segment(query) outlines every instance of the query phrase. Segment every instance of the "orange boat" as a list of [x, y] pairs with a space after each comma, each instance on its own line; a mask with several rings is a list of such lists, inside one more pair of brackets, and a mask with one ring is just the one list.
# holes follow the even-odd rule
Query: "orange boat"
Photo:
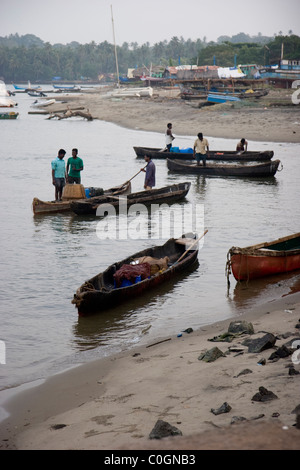
[[237, 281], [246, 281], [277, 274], [290, 272], [300, 269], [300, 233], [296, 233], [276, 240], [255, 245], [243, 248], [233, 247], [229, 250], [227, 257], [227, 274], [232, 273]]

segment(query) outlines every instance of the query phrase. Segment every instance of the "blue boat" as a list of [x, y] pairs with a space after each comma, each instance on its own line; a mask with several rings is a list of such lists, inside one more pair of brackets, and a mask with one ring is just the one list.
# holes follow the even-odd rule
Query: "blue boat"
[[219, 103], [234, 102], [241, 101], [239, 97], [233, 96], [229, 94], [221, 94], [209, 93], [207, 97], [207, 101], [213, 103]]

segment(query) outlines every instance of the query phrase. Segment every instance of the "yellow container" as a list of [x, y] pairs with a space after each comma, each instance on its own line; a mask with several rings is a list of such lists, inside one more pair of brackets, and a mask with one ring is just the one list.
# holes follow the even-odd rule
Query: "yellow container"
[[65, 200], [69, 200], [84, 199], [86, 198], [85, 189], [83, 185], [81, 184], [66, 184], [63, 190], [62, 199]]

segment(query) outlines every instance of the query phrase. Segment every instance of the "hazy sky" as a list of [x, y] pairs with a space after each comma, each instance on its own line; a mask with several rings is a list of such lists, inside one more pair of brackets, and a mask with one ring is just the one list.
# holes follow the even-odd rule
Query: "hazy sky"
[[115, 35], [117, 44], [137, 42], [139, 45], [148, 42], [152, 45], [157, 42], [165, 40], [169, 41], [173, 36], [182, 37], [186, 40], [206, 37], [208, 41], [216, 41], [219, 36], [224, 35], [230, 36], [243, 32], [252, 36], [261, 33], [267, 36], [272, 36], [279, 33], [288, 34], [289, 30], [300, 36], [300, 0], [252, 0], [248, 2], [244, 0], [171, 0], [15, 0], [0, 0], [0, 36], [18, 33], [19, 35], [34, 34], [44, 41], [53, 44], [59, 42], [64, 44], [74, 41], [83, 43], [108, 41], [113, 44], [113, 33], [111, 15], [111, 4], [113, 9]]

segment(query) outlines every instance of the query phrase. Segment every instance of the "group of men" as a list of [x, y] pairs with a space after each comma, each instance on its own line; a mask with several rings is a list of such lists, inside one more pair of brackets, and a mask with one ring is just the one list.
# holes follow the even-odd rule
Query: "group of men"
[[[74, 148], [72, 151], [72, 156], [68, 160], [66, 169], [64, 159], [66, 152], [64, 149], [60, 149], [55, 160], [52, 161], [52, 181], [55, 188], [55, 201], [57, 202], [62, 200], [62, 195], [63, 189], [66, 183], [71, 184], [81, 184], [81, 172], [83, 169], [83, 163], [82, 159], [78, 157], [78, 149]], [[206, 160], [209, 156], [209, 144], [207, 139], [203, 137], [203, 133], [198, 133], [197, 138], [194, 143], [193, 150], [194, 159], [195, 158], [198, 166], [200, 165], [200, 161], [203, 160], [203, 166], [206, 166]], [[144, 189], [149, 190], [155, 186], [155, 176], [156, 168], [150, 156], [145, 155], [146, 166], [140, 170], [145, 172]], [[175, 138], [172, 133], [172, 123], [168, 123], [165, 135], [165, 142], [167, 151], [171, 151], [172, 143]], [[236, 151], [241, 152], [247, 151], [248, 142], [243, 137], [237, 145]]]
[[[206, 166], [206, 160], [209, 156], [209, 144], [207, 139], [203, 137], [203, 133], [198, 133], [197, 138], [194, 143], [193, 150], [193, 155], [196, 160], [198, 166], [200, 165], [200, 161], [203, 160], [203, 166]], [[172, 123], [167, 123], [167, 129], [165, 135], [165, 142], [167, 151], [171, 151], [172, 143], [175, 138], [172, 133]], [[248, 142], [243, 138], [237, 143], [236, 151], [241, 153], [247, 150], [248, 146]]]
[[58, 156], [53, 160], [51, 164], [52, 170], [52, 182], [55, 187], [55, 202], [58, 202], [62, 200], [62, 195], [63, 189], [66, 183], [71, 184], [81, 184], [81, 172], [83, 169], [83, 160], [78, 157], [78, 149], [74, 148], [72, 150], [72, 157], [68, 158], [67, 165], [66, 169], [65, 164], [64, 158], [67, 152], [63, 149], [58, 150]]

